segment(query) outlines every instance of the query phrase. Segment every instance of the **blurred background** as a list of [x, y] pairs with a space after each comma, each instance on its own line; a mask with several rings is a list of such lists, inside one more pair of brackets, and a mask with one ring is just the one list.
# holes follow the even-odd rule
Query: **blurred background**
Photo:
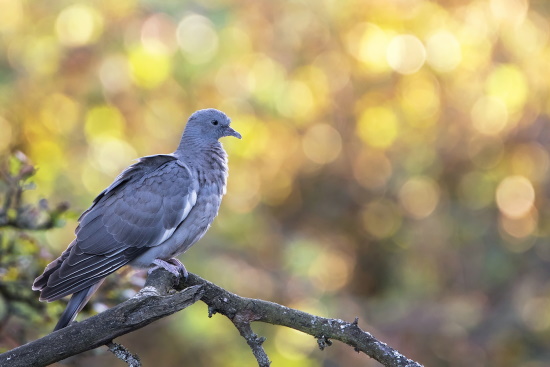
[[[181, 257], [189, 270], [239, 295], [269, 300], [323, 316], [352, 321], [357, 315], [361, 327], [426, 366], [505, 366], [540, 367], [550, 365], [550, 205], [549, 175], [550, 123], [550, 2], [542, 0], [508, 0], [438, 1], [416, 0], [161, 1], [141, 0], [53, 1], [0, 0], [0, 155], [5, 158], [20, 150], [38, 168], [24, 202], [40, 203], [38, 211], [68, 201], [71, 210], [49, 230], [29, 232], [3, 227], [0, 281], [4, 290], [0, 299], [0, 348], [4, 351], [49, 333], [66, 303], [37, 304], [38, 294], [29, 291], [33, 278], [71, 242], [79, 213], [136, 157], [174, 151], [189, 115], [197, 109], [213, 107], [226, 111], [244, 140], [223, 139], [231, 160], [228, 192], [214, 226], [200, 243]], [[204, 304], [197, 305], [117, 340], [141, 356], [145, 366], [252, 366], [256, 363], [244, 340], [223, 316], [208, 317]], [[314, 338], [280, 327], [254, 324], [255, 331], [268, 338], [264, 345], [275, 366], [376, 366], [380, 365], [339, 342], [321, 352]], [[87, 317], [132, 296], [143, 283], [144, 274], [126, 270], [110, 277], [81, 317]], [[66, 366], [125, 366], [103, 348], [65, 361]]]

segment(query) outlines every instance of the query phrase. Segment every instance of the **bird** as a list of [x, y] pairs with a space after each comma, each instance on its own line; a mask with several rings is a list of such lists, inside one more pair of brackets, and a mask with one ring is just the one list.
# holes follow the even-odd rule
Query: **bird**
[[203, 237], [218, 213], [222, 198], [225, 194], [228, 174], [227, 155], [219, 139], [230, 136], [242, 139], [241, 135], [230, 126], [231, 120], [226, 114], [216, 109], [210, 108], [196, 111], [189, 117], [178, 147], [173, 153], [144, 156], [125, 169], [114, 181], [94, 199], [90, 207], [79, 217], [74, 239], [63, 253], [46, 267], [43, 273], [35, 279], [32, 289], [40, 292], [40, 301], [51, 302], [73, 294], [53, 331], [62, 329], [72, 322], [107, 276], [125, 265], [152, 270], [162, 267], [176, 276], [188, 276], [185, 266], [175, 257], [183, 253]]

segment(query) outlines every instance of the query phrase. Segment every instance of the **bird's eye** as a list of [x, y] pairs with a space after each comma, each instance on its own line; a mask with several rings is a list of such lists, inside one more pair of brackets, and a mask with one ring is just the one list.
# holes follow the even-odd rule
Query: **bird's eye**
[[218, 125], [219, 124], [218, 120], [213, 120], [211, 121], [212, 125]]

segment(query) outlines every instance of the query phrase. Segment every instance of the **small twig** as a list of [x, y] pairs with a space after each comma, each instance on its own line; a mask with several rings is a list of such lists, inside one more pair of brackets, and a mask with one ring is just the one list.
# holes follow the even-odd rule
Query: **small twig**
[[251, 326], [249, 322], [241, 321], [236, 321], [234, 318], [233, 323], [238, 330], [240, 334], [246, 341], [250, 348], [258, 363], [259, 367], [269, 367], [271, 363], [262, 345], [266, 338], [264, 337], [260, 337], [252, 331]]
[[127, 363], [129, 367], [141, 367], [142, 365], [139, 356], [135, 354], [133, 354], [126, 348], [122, 345], [111, 341], [106, 344], [110, 351], [118, 358], [123, 361]]

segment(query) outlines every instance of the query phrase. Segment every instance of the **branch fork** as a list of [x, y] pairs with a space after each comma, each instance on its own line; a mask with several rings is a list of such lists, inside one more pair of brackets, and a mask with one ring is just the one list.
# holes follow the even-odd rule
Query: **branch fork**
[[330, 346], [333, 340], [338, 340], [353, 347], [355, 351], [364, 353], [387, 367], [423, 367], [419, 363], [409, 359], [394, 349], [359, 328], [357, 317], [352, 323], [337, 319], [323, 318], [267, 301], [242, 297], [232, 293], [190, 272], [187, 279], [179, 279], [163, 269], [158, 269], [149, 274], [144, 288], [134, 297], [102, 313], [49, 334], [44, 337], [4, 353], [0, 355], [0, 367], [45, 366], [73, 355], [105, 345], [116, 355], [132, 367], [140, 367], [139, 358], [122, 346], [113, 342], [115, 338], [143, 327], [154, 321], [179, 311], [200, 300], [208, 305], [209, 318], [217, 312], [229, 318], [250, 347], [259, 367], [269, 367], [271, 363], [263, 347], [266, 339], [254, 333], [251, 326], [251, 322], [260, 322], [289, 327], [316, 337], [320, 350]]

